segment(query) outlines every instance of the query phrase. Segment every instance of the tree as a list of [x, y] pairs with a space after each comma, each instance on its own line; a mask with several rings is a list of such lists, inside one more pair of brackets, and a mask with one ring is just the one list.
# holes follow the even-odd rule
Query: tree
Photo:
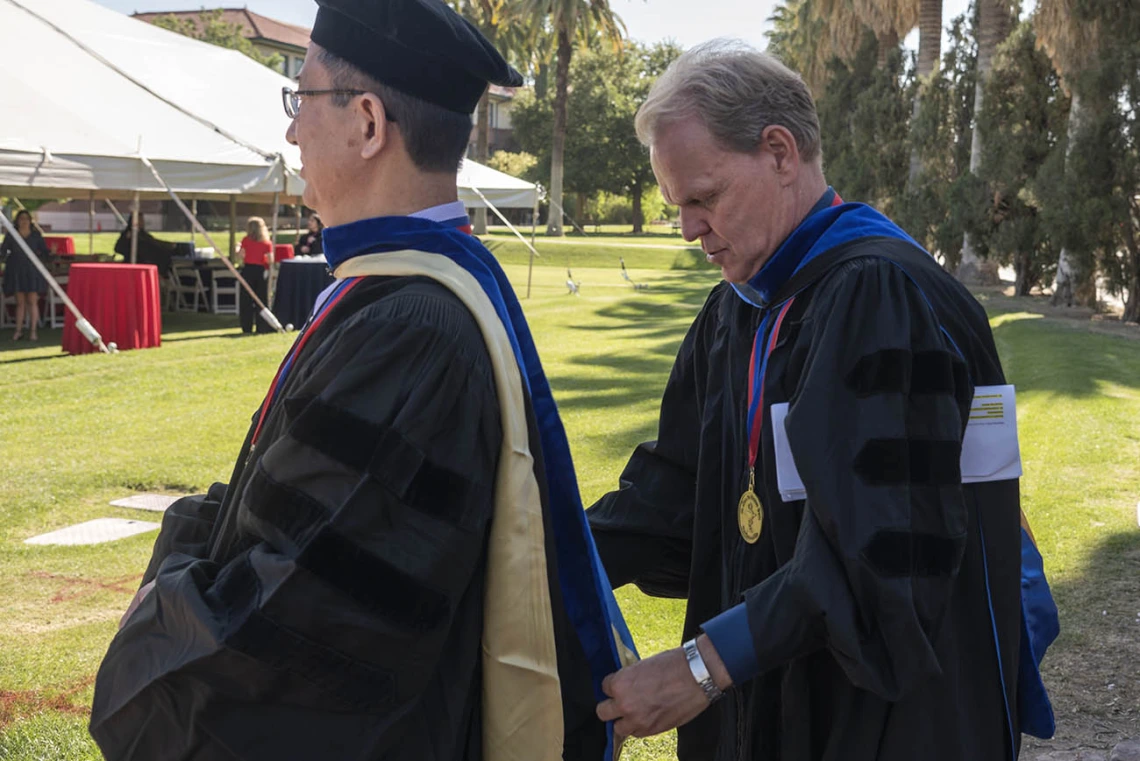
[[975, 238], [985, 249], [990, 257], [1014, 266], [1016, 273], [1015, 295], [1028, 295], [1032, 286], [1048, 278], [1057, 260], [1058, 243], [1041, 221], [1042, 198], [1037, 191], [1040, 184], [1051, 181], [1043, 170], [1049, 158], [1064, 137], [1067, 103], [1058, 76], [1047, 55], [1038, 48], [1032, 22], [1021, 22], [998, 49], [990, 76], [985, 86], [985, 96], [977, 127], [983, 137], [983, 157], [979, 177], [986, 182], [988, 195], [992, 200], [985, 218], [975, 231]]
[[[471, 21], [498, 50], [512, 63], [518, 63], [519, 51], [525, 49], [530, 39], [532, 22], [523, 14], [520, 0], [448, 0], [449, 5], [458, 13]], [[486, 164], [490, 157], [489, 148], [490, 144], [491, 116], [490, 87], [481, 97], [477, 107], [475, 160]], [[475, 210], [473, 225], [474, 233], [481, 235], [486, 234], [487, 211], [484, 207]]]
[[203, 10], [194, 17], [169, 14], [153, 18], [153, 24], [179, 34], [222, 47], [236, 50], [258, 62], [277, 71], [281, 70], [283, 59], [277, 54], [266, 55], [259, 52], [245, 36], [241, 24], [225, 22], [222, 9]]
[[1097, 35], [1082, 72], [1070, 80], [1084, 105], [1078, 131], [1069, 134], [1064, 154], [1057, 150], [1054, 167], [1064, 166], [1048, 188], [1054, 192], [1048, 222], [1072, 252], [1091, 252], [1091, 261], [1082, 259], [1091, 272], [1098, 268], [1111, 290], [1125, 294], [1124, 320], [1140, 321], [1140, 202], [1136, 201], [1140, 190], [1140, 8], [1134, 3], [1120, 3], [1103, 0], [1082, 0], [1074, 8], [1085, 22], [1096, 25]]
[[[919, 85], [916, 89], [913, 104], [912, 121], [917, 121], [920, 115], [922, 100], [922, 84], [933, 74], [941, 55], [942, 15], [942, 0], [919, 0], [919, 42], [916, 71], [916, 75]], [[912, 148], [908, 179], [908, 187], [913, 188], [922, 169], [921, 158], [916, 148]]]
[[963, 15], [952, 20], [949, 30], [950, 45], [944, 54], [941, 67], [928, 78], [916, 82], [923, 107], [913, 116], [909, 139], [913, 151], [917, 152], [923, 169], [918, 178], [909, 184], [902, 203], [897, 206], [896, 221], [931, 252], [941, 256], [945, 267], [951, 271], [956, 269], [964, 231], [975, 217], [980, 182], [969, 173], [970, 153], [974, 112], [977, 54], [972, 22]]
[[585, 47], [593, 40], [611, 43], [615, 49], [620, 49], [625, 28], [620, 18], [612, 9], [608, 0], [521, 0], [524, 13], [531, 17], [544, 19], [549, 30], [554, 34], [556, 45], [555, 89], [553, 107], [550, 184], [549, 191], [552, 207], [548, 222], [547, 235], [562, 236], [561, 211], [563, 204], [564, 158], [567, 133], [567, 109], [570, 67], [575, 47]]
[[487, 165], [491, 168], [518, 178], [525, 178], [538, 163], [538, 158], [532, 154], [524, 152], [518, 152], [496, 151], [488, 160]]
[[[575, 57], [569, 73], [568, 132], [564, 147], [564, 184], [566, 189], [584, 196], [593, 196], [601, 192], [630, 197], [632, 203], [632, 221], [635, 233], [643, 230], [642, 197], [655, 182], [647, 150], [638, 141], [634, 128], [634, 116], [656, 78], [681, 52], [677, 45], [659, 44], [652, 47], [630, 45], [617, 52], [607, 48], [584, 52]], [[553, 147], [549, 139], [554, 119], [554, 94], [548, 92], [544, 98], [534, 93], [521, 93], [516, 101], [512, 116], [516, 137], [523, 149], [539, 156], [539, 164], [527, 179], [546, 182], [542, 169], [550, 166], [549, 155]]]
[[874, 35], [867, 31], [862, 48], [849, 66], [833, 59], [829, 83], [817, 103], [821, 129], [821, 140], [829, 179], [846, 200], [868, 202], [891, 214], [906, 185], [908, 152], [908, 118], [911, 108], [912, 72], [906, 70], [901, 52], [895, 49], [882, 69], [877, 65], [878, 47]]
[[[1083, 125], [1086, 107], [1080, 94], [1073, 86], [1090, 66], [1090, 57], [1097, 48], [1098, 24], [1082, 16], [1075, 0], [1039, 0], [1033, 16], [1038, 43], [1048, 54], [1071, 94], [1071, 103], [1068, 125], [1069, 140], [1065, 143], [1065, 164], [1068, 159], [1068, 153]], [[1062, 244], [1058, 257], [1052, 303], [1058, 305], [1072, 306], [1078, 291], [1095, 296], [1095, 287], [1089, 287], [1096, 273], [1088, 268], [1091, 263], [1091, 251], [1078, 252]], [[1066, 171], [1062, 164], [1058, 180], [1064, 183]]]
[[[1009, 0], [977, 0], [977, 58], [974, 113], [980, 113], [984, 102], [984, 89], [998, 47], [1007, 37], [1013, 21]], [[958, 270], [958, 278], [965, 283], [975, 284], [991, 278], [982, 269], [981, 262], [969, 232], [963, 235], [961, 255]], [[983, 156], [982, 132], [975, 125], [972, 138], [970, 172], [977, 175]]]

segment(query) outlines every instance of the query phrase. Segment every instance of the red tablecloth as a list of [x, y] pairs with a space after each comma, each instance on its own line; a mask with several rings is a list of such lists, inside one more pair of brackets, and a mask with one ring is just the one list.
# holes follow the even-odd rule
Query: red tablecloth
[[274, 251], [275, 261], [284, 261], [294, 258], [294, 248], [292, 244], [276, 244]]
[[[100, 333], [105, 343], [115, 342], [120, 350], [156, 347], [161, 346], [161, 310], [158, 271], [155, 265], [106, 264], [73, 264], [70, 269], [67, 293], [78, 309]], [[62, 342], [64, 351], [75, 354], [98, 351], [76, 328], [74, 315], [67, 311]]]
[[69, 254], [73, 256], [76, 252], [74, 238], [70, 236], [45, 236], [44, 239], [47, 246], [52, 253], [58, 255], [64, 255]]

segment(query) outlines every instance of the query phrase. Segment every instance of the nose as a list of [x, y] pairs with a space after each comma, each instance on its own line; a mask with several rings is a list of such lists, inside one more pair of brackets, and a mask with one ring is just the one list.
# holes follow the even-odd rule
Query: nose
[[698, 211], [692, 210], [686, 210], [683, 206], [680, 211], [681, 230], [683, 237], [686, 241], [691, 242], [709, 233], [711, 229], [704, 217]]
[[287, 142], [294, 146], [298, 145], [296, 134], [296, 117], [290, 121], [290, 123], [285, 135]]

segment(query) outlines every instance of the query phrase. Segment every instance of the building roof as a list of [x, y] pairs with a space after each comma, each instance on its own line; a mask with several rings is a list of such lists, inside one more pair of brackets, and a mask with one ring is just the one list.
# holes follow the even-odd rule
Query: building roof
[[[245, 37], [252, 40], [262, 40], [307, 50], [310, 40], [311, 29], [290, 24], [260, 15], [245, 8], [235, 9], [225, 7], [222, 11], [222, 17], [225, 22], [237, 25], [242, 28]], [[215, 9], [201, 9], [197, 10], [133, 13], [132, 17], [152, 23], [156, 18], [171, 15], [180, 18], [190, 18], [199, 23], [203, 13], [208, 13]]]

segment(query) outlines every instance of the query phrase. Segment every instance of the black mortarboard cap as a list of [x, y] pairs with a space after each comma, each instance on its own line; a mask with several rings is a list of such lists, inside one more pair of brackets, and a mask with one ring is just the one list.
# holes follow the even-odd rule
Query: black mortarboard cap
[[439, 0], [317, 0], [319, 8], [311, 37], [313, 42], [385, 84], [406, 94], [459, 113], [472, 114], [488, 84], [516, 87], [523, 83], [523, 78], [473, 25]]

